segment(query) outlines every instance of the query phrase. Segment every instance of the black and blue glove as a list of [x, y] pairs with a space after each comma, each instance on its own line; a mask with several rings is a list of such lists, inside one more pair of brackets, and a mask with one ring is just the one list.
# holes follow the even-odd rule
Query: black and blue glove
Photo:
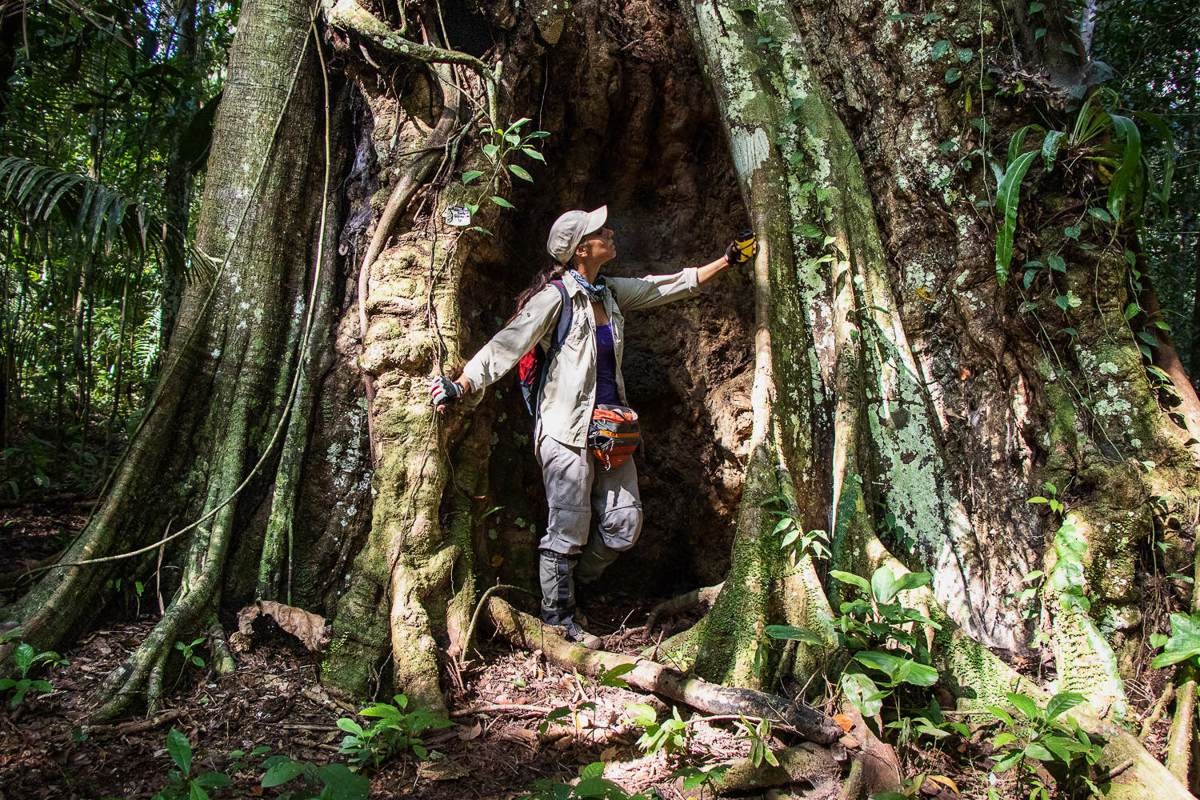
[[432, 404], [440, 411], [448, 404], [461, 398], [462, 394], [462, 389], [458, 384], [444, 376], [438, 376], [431, 380], [430, 389]]

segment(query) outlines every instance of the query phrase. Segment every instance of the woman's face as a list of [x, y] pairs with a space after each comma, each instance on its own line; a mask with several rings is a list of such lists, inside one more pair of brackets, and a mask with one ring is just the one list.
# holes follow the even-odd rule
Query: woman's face
[[580, 241], [575, 254], [592, 264], [599, 266], [613, 259], [616, 254], [614, 239], [614, 232], [606, 227], [585, 235]]

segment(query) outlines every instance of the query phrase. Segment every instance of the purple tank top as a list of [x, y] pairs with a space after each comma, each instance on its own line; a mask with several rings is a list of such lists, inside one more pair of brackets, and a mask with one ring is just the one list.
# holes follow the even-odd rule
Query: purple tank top
[[596, 332], [597, 358], [597, 377], [596, 404], [621, 405], [616, 383], [616, 363], [611, 324], [605, 324], [597, 327]]

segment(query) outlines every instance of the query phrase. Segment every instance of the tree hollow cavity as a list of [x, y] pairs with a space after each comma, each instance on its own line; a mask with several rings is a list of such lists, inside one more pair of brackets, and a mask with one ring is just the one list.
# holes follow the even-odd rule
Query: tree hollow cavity
[[[533, 125], [554, 132], [544, 148], [548, 166], [535, 171], [535, 186], [517, 186], [514, 201], [520, 210], [510, 218], [493, 259], [479, 264], [465, 278], [463, 311], [470, 333], [464, 354], [470, 354], [504, 324], [514, 307], [514, 299], [550, 261], [544, 243], [552, 221], [567, 209], [608, 205], [608, 226], [616, 232], [617, 257], [604, 268], [604, 274], [631, 276], [672, 272], [718, 259], [729, 239], [748, 224], [725, 139], [685, 29], [649, 4], [625, 3], [620, 11], [606, 3], [598, 12], [605, 20], [599, 32], [570, 24], [556, 48], [544, 52], [531, 84]], [[609, 569], [603, 580], [603, 590], [653, 598], [722, 581], [727, 570], [751, 427], [750, 392], [752, 374], [753, 280], [749, 272], [729, 269], [690, 297], [660, 308], [627, 314], [623, 371], [629, 402], [641, 418], [644, 446], [636, 456], [645, 520], [640, 540]], [[532, 455], [531, 425], [514, 378], [508, 377], [489, 389], [497, 413], [490, 462], [490, 504], [505, 506], [487, 519], [479, 568], [482, 586], [498, 580], [530, 584], [546, 514], [541, 472]], [[636, 36], [628, 27], [644, 11]]]

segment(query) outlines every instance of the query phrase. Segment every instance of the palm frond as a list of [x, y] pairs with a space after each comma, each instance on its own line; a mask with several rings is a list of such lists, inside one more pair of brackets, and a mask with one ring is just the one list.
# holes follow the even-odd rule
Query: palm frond
[[0, 157], [0, 210], [7, 210], [31, 228], [40, 230], [88, 255], [99, 257], [118, 249], [135, 258], [156, 255], [186, 264], [185, 273], [207, 270], [210, 266], [208, 258], [187, 241], [186, 233], [167, 222], [142, 202], [127, 198], [118, 191], [85, 175], [58, 169], [15, 156]]

